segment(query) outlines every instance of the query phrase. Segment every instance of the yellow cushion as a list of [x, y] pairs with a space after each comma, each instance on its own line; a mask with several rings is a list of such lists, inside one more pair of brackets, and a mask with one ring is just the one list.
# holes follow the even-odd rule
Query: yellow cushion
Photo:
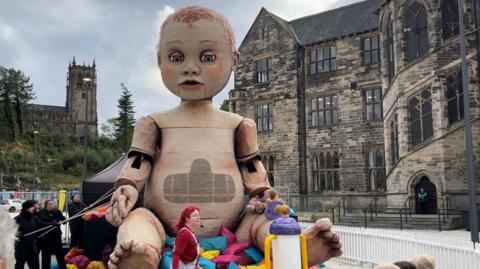
[[67, 269], [78, 269], [78, 267], [76, 265], [72, 264], [66, 264]]
[[102, 262], [100, 261], [93, 261], [88, 264], [87, 269], [105, 269], [105, 268]]
[[211, 251], [206, 251], [200, 254], [203, 257], [210, 260], [218, 256], [219, 256], [220, 252], [220, 250], [209, 250]]

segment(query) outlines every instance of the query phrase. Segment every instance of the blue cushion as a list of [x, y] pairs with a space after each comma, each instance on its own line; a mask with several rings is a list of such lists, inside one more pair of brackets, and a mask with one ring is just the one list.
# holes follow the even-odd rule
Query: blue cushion
[[199, 261], [199, 265], [204, 269], [216, 269], [216, 264], [210, 260], [207, 259], [201, 256], [200, 255]]
[[172, 255], [173, 255], [171, 251], [169, 251], [164, 253], [163, 252], [161, 262], [159, 268], [160, 269], [170, 269], [172, 261]]
[[176, 239], [175, 237], [171, 237], [167, 235], [167, 238], [165, 242], [165, 245], [173, 248], [175, 243], [175, 239]]
[[264, 258], [264, 254], [260, 251], [253, 247], [250, 247], [245, 250], [245, 253], [249, 256], [257, 263], [261, 262]]
[[227, 237], [224, 236], [221, 236], [217, 237], [203, 238], [199, 240], [199, 243], [202, 248], [207, 251], [212, 250], [218, 250], [222, 251], [226, 249], [227, 245]]
[[236, 263], [232, 262], [230, 262], [228, 266], [228, 269], [239, 269], [238, 265]]

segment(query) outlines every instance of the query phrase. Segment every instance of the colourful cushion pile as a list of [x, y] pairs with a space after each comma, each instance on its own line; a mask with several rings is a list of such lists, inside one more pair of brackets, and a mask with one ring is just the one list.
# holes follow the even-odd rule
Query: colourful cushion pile
[[[108, 268], [107, 264], [109, 259], [102, 261], [90, 261], [87, 257], [83, 255], [83, 249], [79, 249], [75, 247], [69, 250], [69, 251], [64, 257], [67, 267], [67, 269], [103, 269]], [[112, 252], [112, 248], [108, 245], [107, 245], [102, 253], [103, 254], [108, 255]], [[108, 251], [108, 253], [105, 252]]]
[[[199, 265], [205, 269], [265, 269], [264, 257], [262, 252], [251, 246], [246, 243], [236, 242], [236, 235], [226, 228], [222, 227], [220, 232], [220, 236], [211, 238], [203, 238], [198, 240], [201, 248], [201, 251], [199, 261]], [[169, 269], [170, 267], [173, 253], [172, 252], [175, 240], [176, 238], [168, 237], [166, 241], [161, 260], [160, 269]]]

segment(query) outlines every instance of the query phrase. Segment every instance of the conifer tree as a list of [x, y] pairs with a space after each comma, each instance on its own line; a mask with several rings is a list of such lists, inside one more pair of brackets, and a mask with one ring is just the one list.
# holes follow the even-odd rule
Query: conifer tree
[[117, 143], [119, 143], [120, 147], [126, 151], [129, 149], [132, 138], [134, 125], [135, 121], [134, 116], [134, 106], [132, 98], [132, 94], [126, 86], [121, 82], [122, 94], [118, 101], [119, 115], [115, 123], [115, 136]]
[[22, 119], [23, 109], [28, 102], [35, 98], [33, 91], [33, 86], [30, 82], [30, 78], [25, 75], [22, 71], [13, 69], [14, 68], [7, 69], [0, 66], [0, 121], [5, 128], [0, 135], [10, 140], [16, 140], [18, 132], [23, 133]]

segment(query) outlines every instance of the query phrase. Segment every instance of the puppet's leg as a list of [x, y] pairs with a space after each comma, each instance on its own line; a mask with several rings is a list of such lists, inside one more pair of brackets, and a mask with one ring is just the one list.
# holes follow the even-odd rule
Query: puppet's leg
[[[331, 230], [332, 226], [331, 222], [327, 219], [320, 219], [308, 229], [303, 232], [307, 240], [307, 249], [309, 264], [310, 267], [326, 261], [333, 257], [342, 255], [340, 239], [338, 235]], [[247, 213], [241, 222], [236, 232], [237, 241], [249, 243], [254, 245], [260, 250], [264, 251], [264, 243], [266, 238], [269, 234], [269, 229], [272, 221], [267, 219], [264, 214]]]
[[161, 256], [161, 249], [166, 239], [166, 235], [162, 225], [152, 212], [144, 208], [139, 208], [130, 212], [119, 228], [117, 238], [117, 244], [114, 249], [114, 252], [110, 255], [109, 268], [113, 269], [118, 268], [141, 268], [149, 269], [158, 268]]

